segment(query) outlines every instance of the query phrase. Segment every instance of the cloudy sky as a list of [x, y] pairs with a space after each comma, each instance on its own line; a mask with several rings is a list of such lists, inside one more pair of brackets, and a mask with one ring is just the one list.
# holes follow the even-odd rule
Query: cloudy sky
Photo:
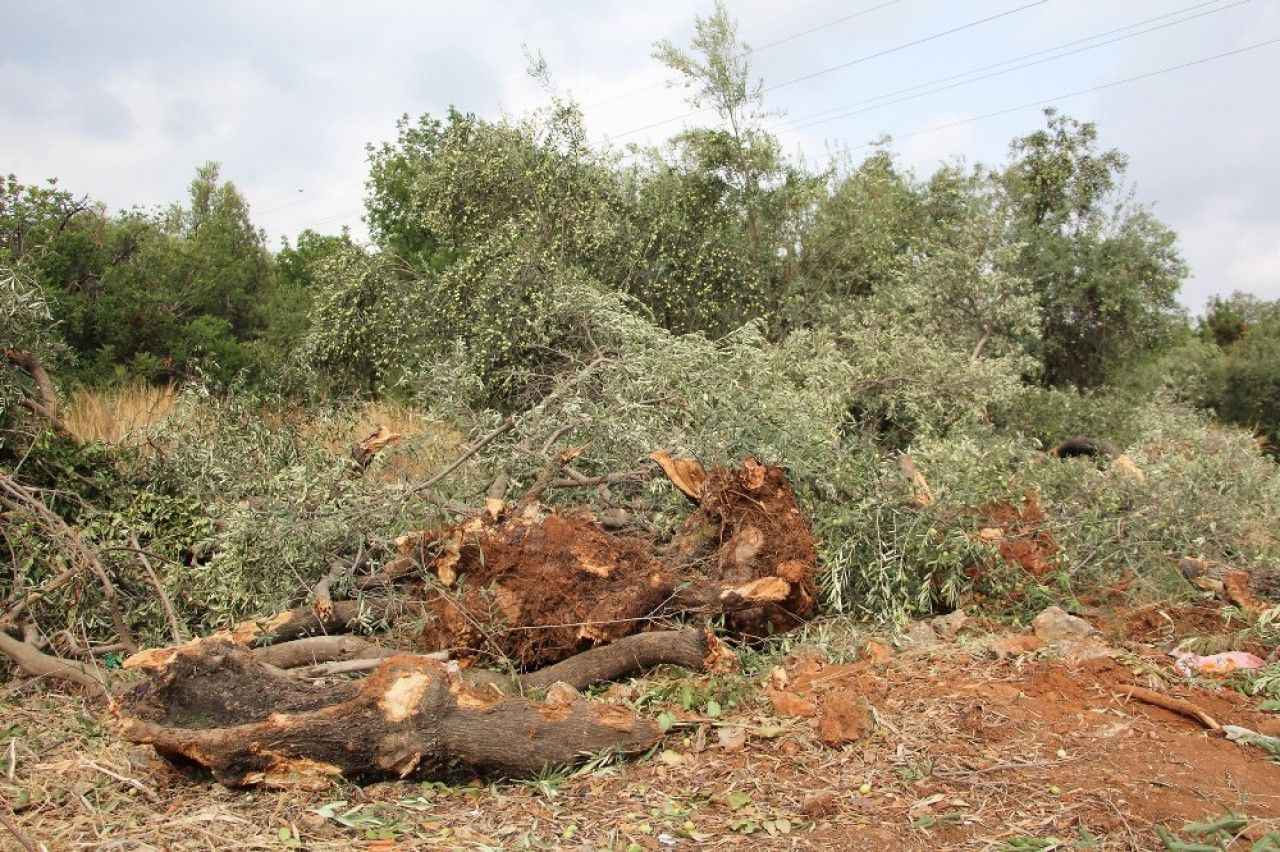
[[[366, 142], [391, 139], [397, 116], [457, 108], [487, 116], [518, 115], [544, 102], [545, 92], [527, 78], [523, 44], [546, 57], [555, 87], [584, 103], [592, 132], [614, 144], [658, 142], [681, 127], [688, 108], [649, 54], [657, 38], [685, 43], [710, 3], [610, 0], [506, 3], [382, 2], [142, 2], [106, 3], [0, 0], [7, 45], [0, 62], [0, 169], [28, 182], [57, 175], [64, 187], [120, 208], [181, 200], [196, 164], [213, 158], [249, 197], [257, 221], [275, 238], [309, 228], [360, 232]], [[1211, 293], [1241, 290], [1280, 299], [1280, 114], [1274, 89], [1280, 77], [1280, 43], [1254, 47], [1280, 37], [1280, 4], [1273, 0], [898, 0], [802, 0], [796, 3], [728, 0], [773, 108], [786, 114], [774, 122], [788, 149], [816, 162], [841, 145], [858, 153], [869, 140], [888, 132], [904, 162], [923, 174], [950, 158], [997, 163], [1011, 138], [1039, 125], [1038, 103], [1093, 88], [1055, 103], [1070, 115], [1097, 122], [1103, 143], [1131, 154], [1130, 178], [1137, 195], [1178, 231], [1194, 275], [1182, 298], [1195, 311]], [[1175, 69], [1232, 50], [1234, 55]]]

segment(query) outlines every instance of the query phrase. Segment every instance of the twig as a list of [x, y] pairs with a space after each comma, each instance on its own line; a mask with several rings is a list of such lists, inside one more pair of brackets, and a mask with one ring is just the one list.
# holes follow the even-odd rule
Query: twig
[[137, 790], [153, 803], [161, 801], [159, 795], [138, 780], [121, 775], [92, 761], [85, 761], [80, 765], [84, 768], [92, 769], [106, 775], [130, 786]]
[[438, 482], [450, 474], [491, 442], [513, 428], [516, 423], [515, 415], [510, 415], [496, 428], [482, 438], [445, 468], [420, 485], [413, 487], [408, 493], [413, 494], [428, 490]]
[[570, 467], [566, 466], [563, 470], [567, 477], [550, 482], [549, 487], [561, 488], [578, 487], [588, 487], [629, 482], [640, 482], [653, 478], [656, 471], [651, 469], [637, 469], [629, 471], [611, 473], [592, 477], [588, 477]]
[[[515, 415], [511, 415], [506, 418], [493, 430], [482, 438], [448, 466], [423, 483], [409, 490], [408, 494], [415, 494], [429, 489], [451, 473], [495, 439], [514, 428], [517, 421]], [[578, 384], [593, 372], [596, 367], [608, 359], [600, 356], [588, 364], [563, 386], [550, 393], [532, 408], [530, 412], [543, 407]]]
[[364, 542], [360, 543], [356, 558], [349, 564], [339, 559], [334, 562], [329, 571], [315, 586], [313, 590], [313, 609], [322, 619], [328, 617], [334, 608], [330, 589], [349, 573], [357, 570], [364, 564], [365, 558]]
[[27, 852], [39, 852], [39, 848], [34, 843], [17, 825], [9, 816], [5, 811], [9, 809], [6, 802], [5, 808], [0, 810], [0, 821], [5, 827], [17, 840]]
[[115, 589], [98, 557], [90, 547], [84, 543], [78, 532], [37, 498], [36, 492], [20, 484], [9, 475], [0, 473], [0, 503], [31, 517], [51, 535], [61, 540], [69, 554], [71, 565], [38, 589], [32, 591], [14, 604], [0, 619], [0, 625], [17, 623], [18, 616], [37, 600], [69, 582], [78, 574], [84, 571], [94, 574], [102, 585], [120, 641], [137, 647], [116, 601]]
[[175, 643], [181, 643], [185, 641], [185, 635], [182, 629], [171, 601], [164, 589], [159, 577], [153, 568], [147, 555], [140, 547], [136, 534], [130, 531], [130, 540], [135, 552], [143, 566], [147, 575], [159, 598]]
[[1137, 686], [1130, 686], [1126, 696], [1194, 719], [1212, 731], [1219, 731], [1222, 726], [1200, 708], [1187, 700], [1174, 698]]

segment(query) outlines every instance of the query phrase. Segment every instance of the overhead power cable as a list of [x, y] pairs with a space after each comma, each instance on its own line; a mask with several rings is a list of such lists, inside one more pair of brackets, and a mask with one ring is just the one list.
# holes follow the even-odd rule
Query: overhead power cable
[[[1046, 4], [1050, 0], [1037, 0], [920, 38], [862, 56], [837, 65], [822, 69], [766, 87], [760, 90], [764, 93], [787, 87], [923, 44], [970, 29]], [[612, 138], [621, 138], [710, 111], [711, 107], [704, 107], [651, 123], [618, 134], [614, 134]]]
[[[887, 7], [900, 4], [904, 0], [889, 0], [878, 4], [792, 34], [758, 46], [748, 46], [740, 55], [744, 56], [758, 54], [815, 33], [850, 21]], [[623, 99], [667, 87], [666, 81], [616, 95], [583, 105], [584, 110]]]
[[[848, 106], [825, 110], [797, 120], [777, 125], [772, 128], [775, 132], [794, 131], [850, 117], [1000, 76], [1035, 66], [1062, 59], [1198, 19], [1244, 5], [1252, 0], [1240, 0], [1191, 15], [1105, 40], [1068, 50], [1072, 46], [1102, 38], [1159, 20], [1221, 2], [1213, 0], [1112, 30], [954, 75], [881, 95]], [[983, 74], [979, 72], [1060, 50], [1064, 52]]]
[[[942, 131], [956, 127], [1033, 108], [1043, 107], [1060, 101], [1125, 85], [1249, 52], [1280, 43], [1280, 36], [1242, 47], [1114, 81], [995, 111], [968, 118], [920, 129], [902, 134], [890, 135], [894, 139], [903, 139]], [[858, 146], [854, 150], [876, 146], [875, 141]]]

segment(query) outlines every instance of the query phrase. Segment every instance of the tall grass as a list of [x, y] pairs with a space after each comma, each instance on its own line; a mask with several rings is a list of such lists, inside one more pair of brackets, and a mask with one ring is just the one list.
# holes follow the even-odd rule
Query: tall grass
[[64, 421], [75, 437], [82, 442], [97, 442], [113, 446], [136, 446], [145, 442], [148, 431], [165, 420], [173, 410], [178, 395], [174, 385], [153, 386], [141, 382], [115, 388], [99, 390], [81, 389], [74, 393], [64, 413]]
[[[355, 444], [383, 426], [403, 438], [385, 449], [367, 474], [383, 482], [404, 482], [424, 478], [450, 459], [466, 436], [449, 425], [429, 417], [413, 407], [393, 401], [369, 401], [355, 407], [320, 413], [298, 409], [259, 410], [258, 414], [269, 429], [292, 429], [303, 443], [323, 449], [336, 456], [345, 456]], [[218, 413], [201, 403], [178, 406], [180, 391], [173, 385], [156, 386], [138, 383], [115, 388], [77, 390], [67, 404], [64, 418], [73, 435], [82, 442], [96, 442], [117, 447], [145, 446], [158, 427], [171, 417], [186, 418], [219, 417]]]

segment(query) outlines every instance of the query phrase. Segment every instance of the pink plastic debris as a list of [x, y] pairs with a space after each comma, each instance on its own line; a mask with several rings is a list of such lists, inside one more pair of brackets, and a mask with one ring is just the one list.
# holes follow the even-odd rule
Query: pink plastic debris
[[1173, 666], [1181, 675], [1188, 676], [1195, 674], [1209, 675], [1230, 673], [1234, 671], [1263, 668], [1265, 661], [1253, 654], [1246, 652], [1234, 651], [1205, 656], [1184, 652], [1176, 652], [1177, 661]]

